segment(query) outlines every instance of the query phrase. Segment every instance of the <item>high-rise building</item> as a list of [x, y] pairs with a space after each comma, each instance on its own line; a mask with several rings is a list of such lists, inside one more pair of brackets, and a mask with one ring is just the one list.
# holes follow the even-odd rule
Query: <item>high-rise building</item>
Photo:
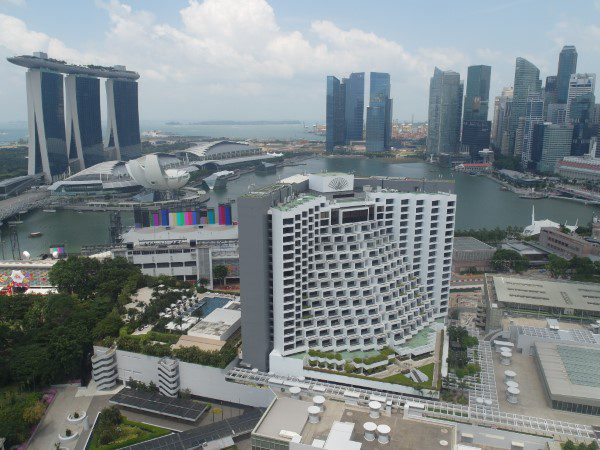
[[554, 173], [556, 168], [557, 162], [570, 155], [573, 130], [572, 125], [558, 125], [547, 122], [534, 125], [532, 142], [531, 157], [531, 165], [535, 167], [539, 172], [548, 173]]
[[43, 69], [29, 69], [26, 74], [26, 80], [28, 111], [29, 134], [28, 175], [43, 173], [46, 182], [52, 182], [68, 172], [69, 167], [66, 143], [64, 109], [63, 75], [55, 72]]
[[594, 94], [595, 90], [595, 83], [596, 75], [594, 74], [584, 73], [586, 74], [572, 74], [569, 82], [568, 89], [566, 115], [567, 121], [571, 121], [571, 104], [577, 97], [589, 94]]
[[510, 109], [510, 102], [512, 102], [513, 91], [513, 87], [504, 87], [500, 96], [495, 98], [494, 107], [494, 113], [491, 134], [491, 142], [494, 149], [499, 150], [502, 148], [502, 144], [504, 133], [508, 126], [508, 121]]
[[562, 103], [553, 103], [545, 107], [546, 111], [546, 121], [550, 122], [554, 124], [563, 125], [567, 122], [566, 116], [567, 110], [567, 105]]
[[557, 76], [547, 76], [543, 91], [544, 109], [544, 121], [550, 121], [548, 114], [548, 110], [550, 105], [554, 104], [558, 104], [557, 89]]
[[[28, 168], [29, 174], [43, 173], [47, 183], [72, 170], [76, 171], [103, 161], [105, 156], [102, 144], [99, 91], [99, 78], [106, 78], [108, 111], [109, 144], [116, 148], [116, 158], [130, 159], [141, 155], [141, 145], [139, 125], [137, 81], [140, 75], [121, 66], [73, 65], [48, 57], [47, 53], [37, 52], [32, 55], [21, 55], [7, 58], [9, 62], [29, 69], [26, 76], [27, 88], [29, 131], [29, 157]], [[65, 85], [67, 113], [65, 123]], [[68, 74], [65, 84], [61, 74]]]
[[577, 59], [578, 55], [575, 47], [570, 45], [565, 45], [561, 51], [559, 57], [557, 77], [556, 83], [557, 99], [558, 103], [567, 103], [570, 79], [572, 74], [576, 73], [577, 67]]
[[336, 146], [344, 145], [345, 141], [345, 96], [344, 85], [340, 83], [339, 79], [334, 76], [327, 76], [327, 83], [326, 110], [326, 151], [333, 151]]
[[[106, 82], [108, 129], [106, 144], [109, 149], [114, 148], [115, 158], [119, 160], [127, 161], [141, 156], [141, 142], [139, 121], [138, 100], [138, 83], [133, 80], [108, 78]], [[119, 68], [122, 66], [115, 66]]]
[[436, 67], [433, 76], [430, 81], [429, 99], [428, 120], [427, 153], [431, 154], [450, 153], [456, 153], [459, 149], [462, 111], [463, 84], [458, 73], [453, 71], [443, 71]]
[[490, 145], [491, 121], [467, 120], [463, 120], [462, 129], [462, 138], [461, 147], [463, 152], [468, 152], [472, 158], [479, 158], [479, 152], [484, 149], [489, 149]]
[[[240, 277], [242, 297], [243, 362], [262, 370], [268, 370], [269, 355], [287, 356], [311, 350], [332, 351], [376, 350], [388, 346], [400, 352], [402, 346], [427, 325], [447, 314], [456, 195], [442, 192], [452, 190], [452, 183], [385, 178], [354, 179], [353, 174], [325, 173], [290, 179], [240, 197], [238, 204], [240, 228]], [[336, 197], [344, 197], [344, 202], [336, 201]]]
[[463, 151], [469, 152], [472, 157], [478, 157], [480, 151], [485, 148], [489, 148], [490, 144], [491, 122], [488, 121], [489, 94], [491, 74], [491, 67], [484, 65], [478, 65], [468, 67], [467, 85], [463, 111], [463, 118], [461, 144]]
[[544, 102], [543, 97], [540, 93], [536, 93], [529, 96], [527, 100], [526, 111], [524, 119], [522, 140], [521, 155], [521, 161], [522, 167], [526, 168], [530, 166], [531, 160], [531, 147], [533, 135], [533, 129], [535, 125], [544, 122]]
[[390, 97], [391, 84], [390, 83], [390, 75], [386, 73], [370, 72], [370, 93], [369, 106], [367, 110], [366, 139], [366, 152], [382, 152], [390, 149], [391, 145], [392, 117], [392, 100]]
[[106, 160], [102, 137], [100, 101], [100, 80], [96, 77], [71, 74], [65, 78], [66, 106], [66, 135], [67, 149], [70, 161], [76, 161], [75, 168], [81, 170]]
[[364, 113], [364, 72], [352, 73], [348, 78], [343, 80], [343, 84], [345, 91], [345, 139], [346, 143], [353, 141], [359, 141], [363, 139]]
[[488, 113], [489, 95], [491, 75], [491, 67], [486, 65], [468, 66], [467, 82], [465, 99], [463, 111], [463, 120], [488, 121]]
[[595, 105], [595, 97], [592, 91], [571, 99], [569, 104], [570, 110], [570, 122], [573, 126], [573, 132], [571, 150], [571, 155], [576, 156], [580, 156], [588, 153], [592, 136], [597, 132], [597, 128], [593, 124]]
[[[509, 143], [508, 148], [510, 154], [515, 154], [516, 133], [520, 118], [525, 116], [528, 96], [532, 94], [540, 93], [541, 89], [541, 81], [539, 77], [539, 69], [526, 59], [519, 57], [516, 60], [512, 106], [509, 121]], [[523, 146], [520, 142], [518, 146]]]

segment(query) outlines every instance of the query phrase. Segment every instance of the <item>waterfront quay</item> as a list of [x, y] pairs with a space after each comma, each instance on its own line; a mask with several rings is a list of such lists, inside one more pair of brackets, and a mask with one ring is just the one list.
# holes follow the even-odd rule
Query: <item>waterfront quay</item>
[[29, 191], [20, 195], [6, 199], [0, 201], [0, 224], [1, 224], [17, 214], [27, 212], [33, 209], [41, 207], [47, 203], [48, 198], [50, 195], [49, 191], [44, 189]]

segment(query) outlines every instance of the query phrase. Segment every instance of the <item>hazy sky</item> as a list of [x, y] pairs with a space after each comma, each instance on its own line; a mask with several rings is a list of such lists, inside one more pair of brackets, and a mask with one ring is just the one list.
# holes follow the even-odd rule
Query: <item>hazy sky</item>
[[558, 54], [563, 44], [575, 44], [579, 53], [578, 72], [600, 72], [600, 0], [463, 0], [457, 1], [341, 0], [104, 0], [0, 0], [0, 121], [26, 120], [25, 69], [6, 63], [6, 56], [44, 50], [52, 57], [80, 63], [122, 64], [140, 73], [140, 111], [142, 120], [280, 120], [285, 119], [324, 120], [326, 74], [343, 76], [353, 71], [385, 71], [391, 73], [394, 118], [426, 120], [429, 79], [435, 66], [458, 71], [464, 77], [469, 64], [488, 64], [492, 66], [492, 98], [503, 86], [512, 84], [515, 56], [526, 57], [540, 68], [543, 78], [556, 72]]

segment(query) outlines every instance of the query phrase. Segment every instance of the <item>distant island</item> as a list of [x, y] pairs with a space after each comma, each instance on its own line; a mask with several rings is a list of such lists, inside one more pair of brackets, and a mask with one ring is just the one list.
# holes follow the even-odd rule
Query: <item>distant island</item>
[[166, 122], [166, 125], [301, 125], [303, 122], [296, 120], [269, 121], [248, 121], [217, 120], [213, 121], [200, 121], [181, 123], [183, 122], [174, 121]]

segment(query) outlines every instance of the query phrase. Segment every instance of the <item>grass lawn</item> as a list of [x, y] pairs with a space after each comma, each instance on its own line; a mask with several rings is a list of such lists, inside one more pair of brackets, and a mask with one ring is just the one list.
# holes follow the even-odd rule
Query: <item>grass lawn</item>
[[102, 445], [98, 441], [98, 436], [94, 434], [90, 443], [89, 450], [112, 450], [146, 441], [172, 433], [170, 430], [138, 422], [136, 422], [124, 419], [120, 426], [121, 432], [110, 443]]
[[429, 377], [429, 381], [422, 383], [417, 383], [409, 378], [402, 374], [398, 374], [387, 377], [379, 380], [381, 381], [413, 387], [419, 389], [433, 389], [432, 385], [434, 366], [434, 362], [429, 364], [416, 368]]
[[436, 388], [432, 386], [434, 363], [431, 363], [417, 368], [429, 377], [429, 381], [422, 383], [416, 383], [411, 379], [402, 374], [397, 374], [383, 378], [379, 378], [358, 374], [342, 372], [338, 372], [331, 370], [314, 367], [308, 367], [308, 370], [320, 371], [321, 372], [369, 380], [389, 383], [412, 387], [416, 389], [428, 389], [435, 390]]

